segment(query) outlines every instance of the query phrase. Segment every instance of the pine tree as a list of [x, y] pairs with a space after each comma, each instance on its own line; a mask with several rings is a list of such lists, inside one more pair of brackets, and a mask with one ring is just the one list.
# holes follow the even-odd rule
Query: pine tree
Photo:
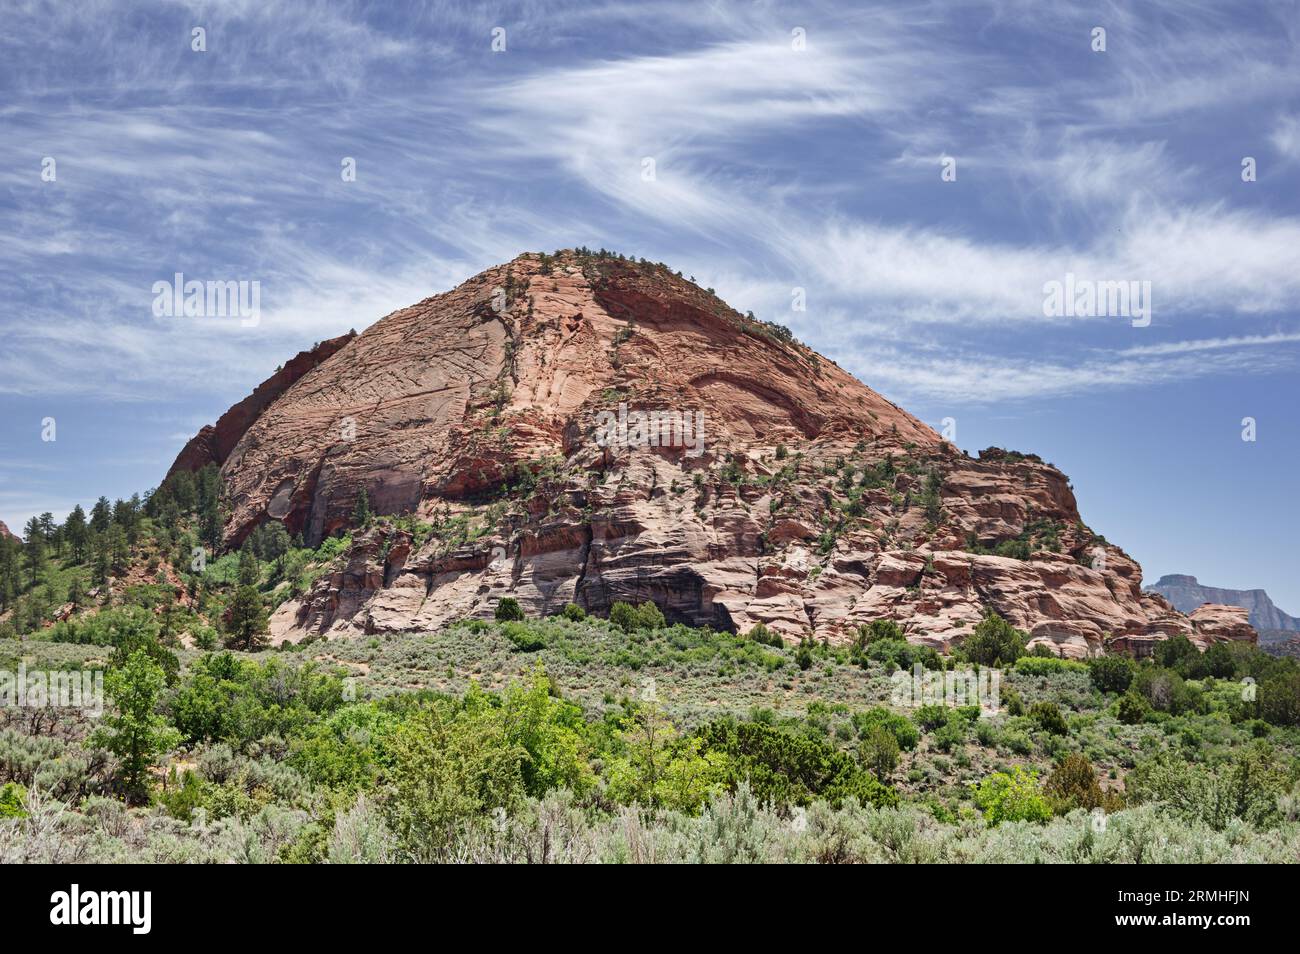
[[86, 597], [85, 588], [80, 576], [74, 576], [70, 582], [67, 598], [69, 603], [71, 603], [74, 611], [80, 610], [84, 603]]
[[73, 509], [64, 524], [65, 535], [71, 551], [71, 556], [74, 563], [80, 563], [85, 562], [87, 555], [88, 529], [86, 515], [79, 503]]
[[256, 586], [260, 580], [260, 568], [258, 560], [254, 553], [251, 541], [246, 540], [240, 551], [238, 574], [238, 583], [242, 586]]
[[368, 527], [371, 521], [372, 517], [367, 491], [363, 487], [359, 492], [357, 498], [354, 513], [354, 524], [359, 527]]
[[92, 508], [90, 520], [90, 528], [97, 533], [105, 533], [112, 521], [112, 514], [111, 505], [106, 497], [101, 496]]
[[268, 624], [267, 613], [260, 594], [255, 585], [240, 585], [236, 590], [229, 607], [226, 625], [227, 633], [226, 647], [251, 652], [264, 647]]
[[46, 568], [47, 561], [46, 546], [46, 539], [39, 518], [33, 516], [25, 526], [26, 552], [29, 575], [29, 585], [35, 588]]

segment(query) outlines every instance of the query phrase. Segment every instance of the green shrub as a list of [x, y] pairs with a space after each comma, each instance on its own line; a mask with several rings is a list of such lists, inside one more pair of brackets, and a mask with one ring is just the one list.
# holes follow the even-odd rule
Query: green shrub
[[1008, 772], [996, 772], [984, 779], [975, 790], [974, 799], [990, 827], [1010, 821], [1047, 822], [1052, 816], [1051, 807], [1039, 787], [1037, 773], [1015, 766]]
[[933, 704], [918, 707], [912, 715], [912, 719], [923, 731], [930, 732], [948, 723], [951, 710], [946, 706]]
[[1185, 635], [1177, 635], [1154, 643], [1153, 658], [1156, 664], [1163, 668], [1175, 668], [1183, 661], [1193, 659], [1199, 656], [1199, 652]]
[[1190, 713], [1203, 713], [1208, 711], [1208, 704], [1199, 688], [1188, 684], [1176, 671], [1148, 666], [1144, 666], [1137, 672], [1131, 687], [1139, 693], [1153, 709], [1175, 715]]
[[784, 641], [779, 634], [760, 622], [756, 624], [745, 634], [747, 638], [761, 644], [779, 648], [784, 648]]
[[6, 782], [0, 789], [0, 819], [7, 818], [21, 818], [27, 816], [23, 806], [28, 792], [25, 787], [15, 782]]
[[1014, 670], [1032, 676], [1044, 676], [1064, 672], [1081, 672], [1086, 671], [1087, 667], [1084, 663], [1078, 661], [1065, 659], [1050, 655], [1046, 656], [1029, 655], [1021, 657], [1015, 661]]
[[865, 737], [870, 729], [878, 726], [884, 728], [893, 735], [899, 747], [904, 750], [913, 750], [919, 741], [920, 733], [915, 723], [904, 716], [882, 707], [878, 706], [868, 710], [855, 713], [852, 720], [861, 737]]
[[965, 744], [967, 737], [970, 722], [955, 710], [949, 710], [949, 716], [945, 723], [933, 732], [931, 739], [933, 745], [942, 752], [949, 752]]
[[1059, 762], [1046, 780], [1044, 790], [1058, 813], [1063, 814], [1075, 808], [1094, 809], [1105, 805], [1106, 799], [1098, 781], [1093, 764], [1081, 753], [1072, 753]]
[[524, 652], [533, 652], [545, 648], [546, 644], [539, 634], [530, 628], [526, 623], [514, 622], [507, 622], [502, 625], [502, 632], [517, 650]]
[[727, 787], [733, 791], [746, 782], [757, 799], [780, 806], [808, 805], [818, 798], [836, 805], [852, 794], [864, 805], [889, 806], [898, 804], [897, 794], [860, 767], [852, 758], [824, 739], [788, 731], [759, 723], [720, 719], [701, 727], [698, 734], [704, 745], [703, 752], [713, 758], [721, 757]]
[[1024, 706], [1021, 694], [1013, 687], [1004, 685], [999, 687], [1000, 704], [1010, 716], [1021, 716], [1024, 712]]
[[1264, 680], [1257, 688], [1260, 716], [1269, 723], [1279, 726], [1300, 726], [1300, 672], [1279, 673]]
[[511, 810], [524, 798], [523, 763], [527, 755], [522, 745], [511, 741], [498, 709], [485, 705], [459, 706], [449, 701], [436, 701], [416, 711], [395, 733], [392, 744], [392, 759], [384, 802], [388, 823], [396, 835], [401, 856], [417, 862], [443, 861], [461, 829], [467, 824], [482, 823], [495, 809]]
[[897, 766], [899, 759], [900, 747], [895, 735], [882, 725], [876, 725], [869, 728], [859, 747], [859, 758], [880, 782], [886, 782]]
[[892, 640], [901, 641], [905, 640], [904, 634], [896, 622], [891, 619], [879, 619], [859, 627], [856, 642], [863, 647], [880, 640]]
[[512, 597], [503, 597], [498, 602], [493, 615], [497, 621], [521, 621], [525, 619], [525, 615], [518, 601]]
[[1048, 701], [1035, 702], [1031, 707], [1028, 714], [1044, 730], [1054, 735], [1066, 735], [1070, 731], [1064, 716], [1056, 703]]
[[653, 602], [646, 601], [635, 607], [626, 602], [616, 601], [610, 608], [609, 621], [627, 633], [643, 630], [658, 630], [666, 625], [665, 617]]
[[1134, 677], [1134, 665], [1127, 657], [1117, 654], [1106, 654], [1089, 659], [1088, 666], [1091, 682], [1099, 691], [1106, 692], [1123, 693], [1127, 691]]
[[1148, 720], [1153, 712], [1144, 697], [1130, 688], [1119, 700], [1117, 704], [1116, 717], [1123, 723], [1127, 725], [1135, 725], [1140, 724]]
[[564, 607], [561, 614], [565, 619], [575, 622], [580, 622], [586, 619], [586, 611], [575, 603], [569, 602]]
[[1223, 831], [1234, 818], [1258, 827], [1268, 827], [1279, 820], [1279, 797], [1288, 791], [1292, 783], [1291, 774], [1268, 743], [1255, 742], [1223, 763], [1212, 766], [1190, 763], [1175, 753], [1166, 751], [1137, 765], [1126, 779], [1126, 788], [1134, 802], [1158, 802], [1168, 811], [1186, 821], [1200, 822], [1217, 831]]
[[989, 610], [970, 636], [962, 643], [961, 650], [967, 659], [978, 664], [990, 666], [1009, 665], [1024, 654], [1024, 648], [1028, 638], [1027, 634], [1014, 628], [994, 611]]

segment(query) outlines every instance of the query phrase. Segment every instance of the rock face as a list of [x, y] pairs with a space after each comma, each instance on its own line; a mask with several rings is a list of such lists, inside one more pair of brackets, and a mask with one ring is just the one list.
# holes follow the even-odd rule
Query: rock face
[[1241, 607], [1207, 603], [1199, 607], [1190, 614], [1195, 633], [1193, 640], [1203, 648], [1213, 642], [1230, 641], [1256, 642], [1257, 634], [1250, 624], [1248, 611]]
[[0, 521], [0, 537], [6, 537], [17, 540], [20, 539], [17, 535], [12, 532], [3, 521]]
[[1276, 607], [1263, 589], [1235, 590], [1201, 585], [1195, 576], [1168, 573], [1149, 588], [1163, 596], [1176, 608], [1183, 613], [1191, 613], [1204, 603], [1223, 604], [1246, 608], [1249, 612], [1249, 623], [1258, 630], [1283, 631], [1289, 633], [1300, 632], [1300, 619], [1290, 616]]
[[[1065, 656], [1092, 655], [1111, 637], [1198, 636], [1194, 623], [1157, 594], [1143, 593], [1138, 564], [1083, 524], [1066, 476], [1036, 457], [991, 448], [973, 459], [950, 446], [928, 427], [774, 326], [742, 315], [662, 265], [566, 251], [553, 256], [525, 255], [380, 321], [353, 339], [331, 341], [305, 354], [189, 444], [174, 467], [219, 463], [229, 501], [225, 541], [234, 546], [262, 521], [278, 520], [312, 544], [349, 527], [362, 488], [376, 514], [407, 515], [357, 535], [346, 558], [301, 599], [283, 604], [272, 619], [275, 638], [430, 629], [464, 616], [489, 616], [500, 597], [513, 595], [530, 615], [556, 612], [569, 600], [600, 614], [615, 601], [654, 601], [672, 620], [744, 631], [761, 622], [792, 639], [808, 634], [842, 641], [873, 618], [896, 618], [912, 640], [943, 648], [963, 639], [989, 608]], [[1220, 624], [1207, 638], [1243, 638]]]
[[305, 374], [336, 353], [356, 335], [349, 334], [319, 343], [310, 350], [301, 352], [255, 389], [253, 393], [224, 413], [215, 425], [206, 425], [185, 446], [168, 472], [168, 476], [179, 470], [195, 471], [209, 464], [222, 465], [258, 417]]

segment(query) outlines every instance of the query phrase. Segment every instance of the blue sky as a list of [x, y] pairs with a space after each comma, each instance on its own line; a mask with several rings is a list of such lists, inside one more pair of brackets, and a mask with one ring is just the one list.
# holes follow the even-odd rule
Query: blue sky
[[[600, 245], [672, 264], [742, 309], [775, 320], [929, 423], [955, 418], [957, 445], [973, 452], [990, 444], [1039, 453], [1071, 475], [1086, 521], [1141, 560], [1148, 578], [1185, 571], [1219, 587], [1265, 587], [1283, 608], [1300, 613], [1295, 490], [1300, 448], [1300, 66], [1297, 3], [991, 3], [803, 4], [665, 2], [458, 4], [16, 2], [0, 10], [0, 519], [17, 529], [29, 515], [153, 487], [184, 441], [300, 349], [439, 291], [522, 251]], [[254, 328], [230, 318], [155, 318], [152, 285], [179, 271], [194, 279], [260, 281], [262, 318]], [[1151, 281], [1152, 322], [1144, 328], [1123, 317], [1044, 317], [1043, 284], [1070, 274], [1093, 280]], [[806, 289], [807, 311], [791, 311], [793, 287]], [[1257, 441], [1241, 440], [1244, 417], [1256, 419]], [[41, 440], [43, 418], [56, 419], [57, 440]], [[1256, 181], [1242, 182], [1242, 158], [1255, 159]], [[356, 159], [356, 181], [340, 176], [343, 157]], [[1093, 28], [1106, 29], [1106, 51], [1093, 51]], [[193, 28], [206, 30], [206, 51], [192, 50]], [[945, 157], [956, 159], [956, 181], [941, 178]], [[45, 158], [55, 159], [55, 181], [42, 181]]]

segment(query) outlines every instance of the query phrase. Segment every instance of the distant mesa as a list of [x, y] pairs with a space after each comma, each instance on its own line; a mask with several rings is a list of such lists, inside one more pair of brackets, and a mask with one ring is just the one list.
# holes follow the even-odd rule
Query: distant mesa
[[1195, 576], [1180, 574], [1166, 574], [1148, 589], [1162, 596], [1181, 612], [1190, 614], [1203, 604], [1210, 603], [1241, 607], [1249, 610], [1249, 623], [1259, 631], [1261, 643], [1286, 641], [1300, 630], [1300, 619], [1289, 615], [1278, 608], [1263, 589], [1240, 590], [1202, 585]]

